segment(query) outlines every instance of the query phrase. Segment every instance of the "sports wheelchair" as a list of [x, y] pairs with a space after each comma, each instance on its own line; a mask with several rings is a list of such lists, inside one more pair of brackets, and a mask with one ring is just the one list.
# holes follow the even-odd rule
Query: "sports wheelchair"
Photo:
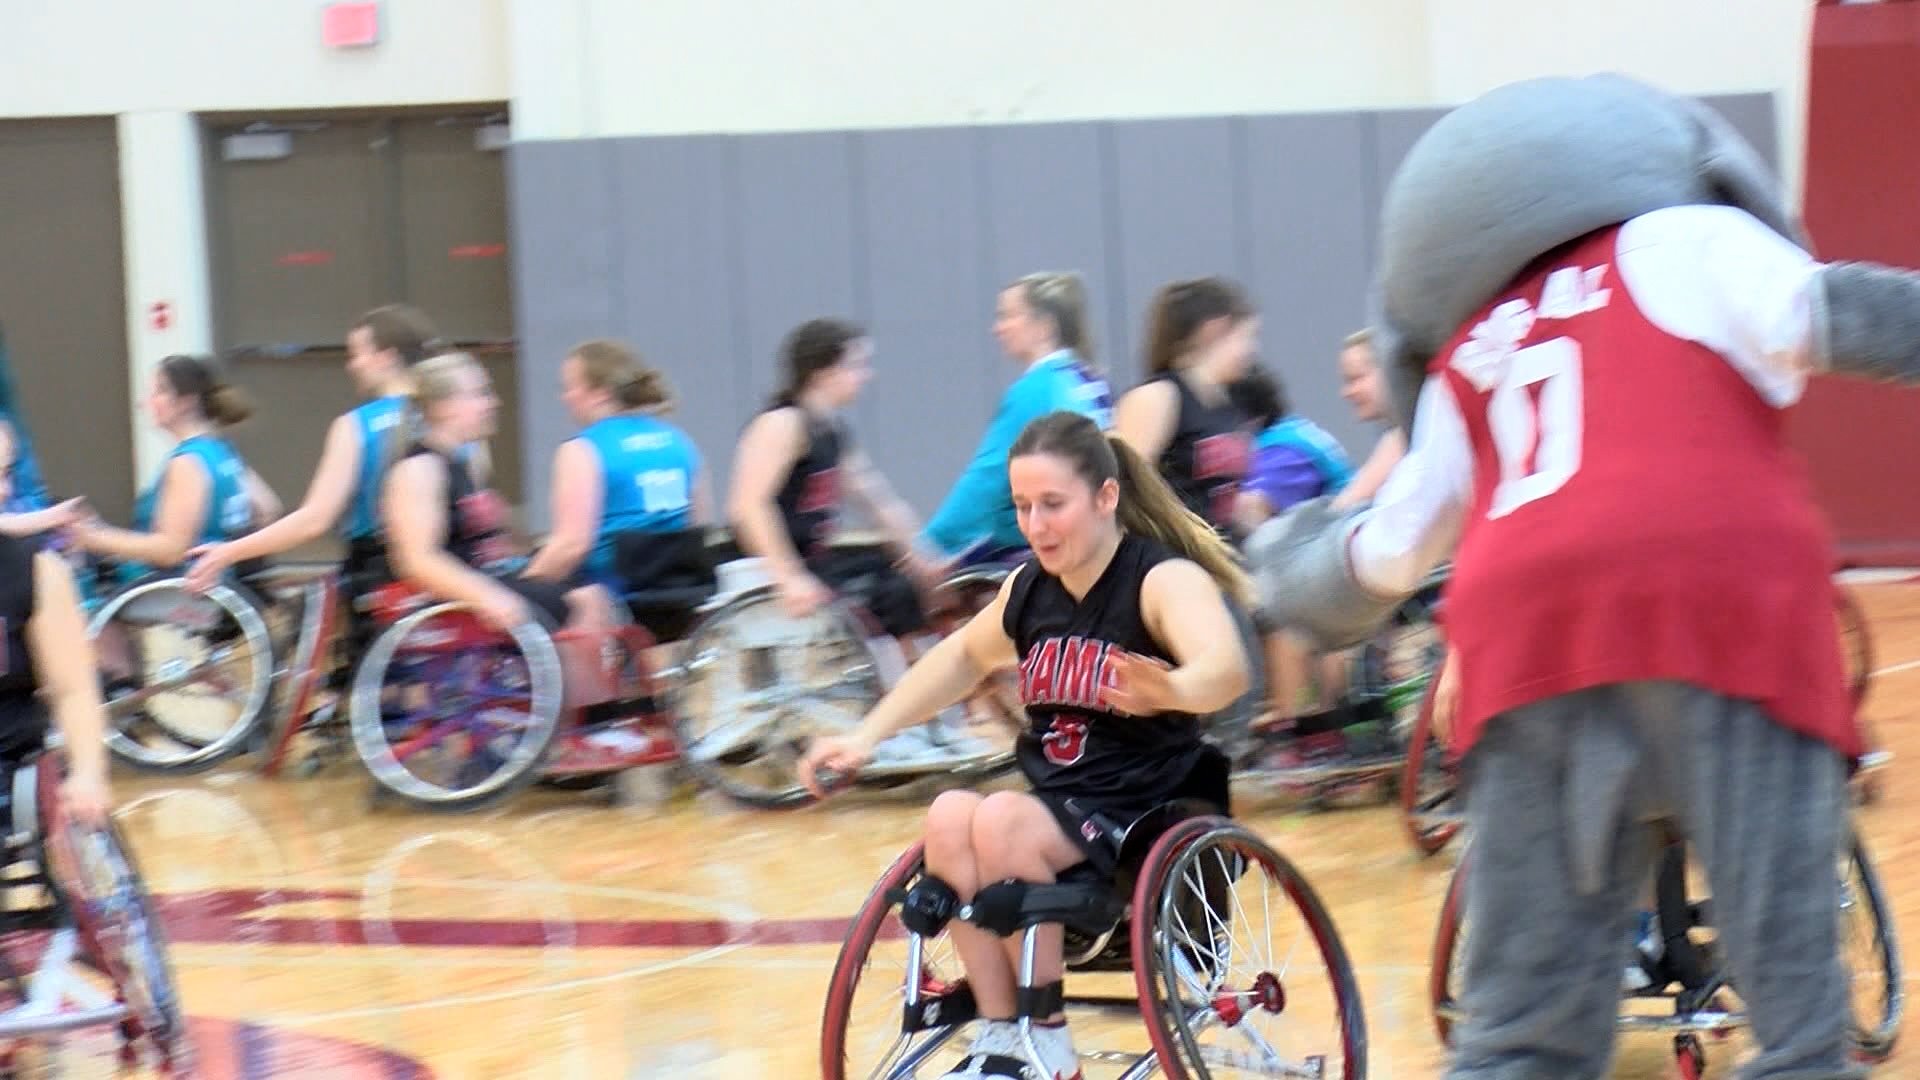
[[[1465, 818], [1457, 797], [1457, 768], [1446, 746], [1433, 733], [1433, 687], [1423, 686], [1417, 717], [1409, 737], [1399, 785], [1403, 821], [1412, 844], [1422, 855], [1433, 855], [1444, 849], [1464, 826]], [[1870, 689], [1875, 665], [1871, 629], [1851, 591], [1836, 583], [1834, 596], [1852, 706], [1858, 714]], [[1860, 804], [1872, 803], [1879, 795], [1879, 774], [1893, 758], [1889, 751], [1875, 750], [1863, 755], [1853, 777], [1854, 798]]]
[[[591, 785], [635, 767], [679, 762], [705, 783], [750, 806], [775, 807], [802, 804], [810, 797], [792, 778], [794, 764], [812, 736], [854, 727], [904, 665], [887, 659], [897, 648], [856, 605], [841, 599], [798, 621], [781, 612], [772, 585], [720, 580], [726, 545], [715, 551], [704, 529], [623, 538], [616, 551], [622, 578], [655, 584], [623, 598], [630, 622], [606, 634], [559, 631], [530, 623], [500, 635], [459, 604], [436, 603], [404, 584], [381, 585], [358, 606], [378, 629], [354, 672], [348, 718], [355, 750], [382, 790], [420, 807], [467, 811], [505, 797], [537, 778], [566, 788]], [[881, 783], [935, 773], [972, 777], [1011, 767], [1011, 753], [973, 740], [956, 740], [924, 758], [861, 779]], [[979, 580], [962, 576], [942, 591], [959, 607], [982, 604]], [[679, 657], [659, 664], [651, 656], [662, 645], [678, 645]], [[752, 567], [727, 560], [735, 577]]]
[[1391, 785], [1403, 771], [1421, 705], [1445, 655], [1439, 617], [1446, 573], [1444, 568], [1431, 575], [1415, 594], [1399, 605], [1373, 637], [1351, 652], [1342, 708], [1374, 730], [1376, 736], [1337, 754], [1322, 756], [1299, 752], [1300, 744], [1316, 737], [1297, 735], [1289, 726], [1238, 731], [1222, 742], [1235, 762], [1237, 780], [1279, 789], [1316, 809], [1330, 804], [1349, 791]]
[[311, 713], [323, 653], [329, 644], [339, 584], [332, 572], [261, 566], [248, 566], [200, 595], [188, 589], [184, 577], [160, 573], [129, 583], [93, 606], [87, 633], [100, 649], [111, 643], [118, 657], [101, 657], [109, 723], [106, 744], [116, 759], [148, 772], [199, 772], [249, 750], [282, 746], [290, 733], [284, 719]]
[[[1017, 993], [1027, 1062], [1038, 1065], [1030, 1023], [1065, 1007], [1083, 1060], [1126, 1067], [1121, 1076], [1134, 1080], [1162, 1071], [1176, 1080], [1233, 1074], [1353, 1080], [1367, 1076], [1367, 1038], [1360, 990], [1333, 920], [1300, 872], [1259, 836], [1202, 801], [1167, 803], [1129, 827], [1121, 845], [1118, 876], [1107, 880], [1084, 863], [1049, 885], [989, 884], [966, 905], [925, 875], [924, 846], [917, 842], [894, 861], [854, 916], [832, 973], [823, 1016], [820, 1066], [825, 1080], [859, 1077], [892, 1080], [942, 1074], [960, 1059], [977, 1007], [945, 928], [953, 918], [1023, 942]], [[1067, 982], [1034, 986], [1038, 927], [1062, 923], [1069, 980], [1102, 985], [1099, 993], [1067, 993]], [[1144, 1018], [1147, 1050], [1088, 1050], [1087, 1040], [1118, 1035], [1100, 1016]], [[1293, 912], [1310, 942], [1306, 951], [1274, 944], [1274, 916]], [[1309, 992], [1300, 979], [1325, 975], [1328, 988]], [[1265, 923], [1265, 933], [1234, 931], [1240, 920]]]
[[[1748, 1023], [1744, 1010], [1728, 999], [1739, 996], [1711, 930], [1712, 900], [1689, 898], [1685, 845], [1670, 831], [1655, 874], [1655, 911], [1643, 914], [1651, 938], [1665, 939], [1654, 953], [1644, 947], [1635, 955], [1640, 987], [1631, 991], [1617, 1027], [1624, 1034], [1670, 1034], [1681, 1080], [1700, 1080], [1707, 1062], [1701, 1035], [1724, 1039]], [[1849, 1037], [1854, 1058], [1863, 1063], [1879, 1063], [1891, 1055], [1905, 1008], [1902, 964], [1886, 893], [1857, 834], [1837, 863], [1836, 894], [1841, 946], [1854, 983]], [[1450, 1044], [1453, 1026], [1466, 1016], [1460, 1000], [1465, 976], [1461, 944], [1469, 928], [1463, 924], [1468, 851], [1454, 871], [1441, 912], [1429, 974], [1429, 991], [1434, 1022], [1441, 1042]], [[1671, 1005], [1666, 1015], [1645, 1011], [1647, 1002]]]
[[12, 1068], [41, 1055], [65, 1033], [94, 1028], [118, 1029], [122, 1064], [136, 1065], [145, 1049], [163, 1073], [192, 1075], [193, 1052], [163, 930], [148, 898], [133, 856], [112, 824], [96, 830], [70, 819], [58, 796], [65, 762], [55, 746], [3, 771], [10, 827], [4, 841], [5, 868], [0, 875], [9, 900], [0, 910], [0, 1060]]
[[[794, 619], [780, 609], [777, 587], [754, 576], [757, 562], [735, 563], [748, 582], [703, 609], [675, 676], [674, 722], [687, 766], [706, 784], [745, 804], [765, 808], [796, 807], [813, 797], [794, 779], [797, 762], [812, 738], [851, 731], [909, 665], [901, 647], [855, 599], [842, 595], [804, 619]], [[849, 782], [865, 788], [893, 788], [934, 776], [970, 784], [1005, 773], [1013, 768], [1010, 731], [1019, 722], [1017, 692], [1003, 676], [991, 678], [969, 703], [929, 725], [903, 732], [876, 748], [875, 758]], [[962, 567], [925, 597], [931, 639], [949, 634], [992, 601], [1013, 565], [985, 562]], [[966, 710], [975, 706], [990, 719], [985, 733], [967, 722]]]

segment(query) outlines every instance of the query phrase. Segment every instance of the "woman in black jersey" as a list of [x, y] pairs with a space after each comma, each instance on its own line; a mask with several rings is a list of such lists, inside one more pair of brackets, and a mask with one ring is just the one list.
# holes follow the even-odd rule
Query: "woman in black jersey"
[[[1126, 444], [1078, 414], [1057, 412], [1030, 423], [1011, 449], [1009, 472], [1018, 521], [1035, 555], [1011, 574], [994, 601], [959, 631], [940, 642], [879, 702], [855, 734], [813, 742], [799, 767], [802, 780], [819, 794], [818, 770], [850, 774], [862, 767], [880, 742], [957, 701], [996, 668], [1017, 665], [1028, 720], [1016, 750], [1033, 792], [945, 792], [931, 806], [925, 828], [927, 871], [968, 900], [981, 885], [1012, 878], [1041, 884], [1086, 861], [1107, 872], [1115, 868], [1120, 834], [1143, 813], [1176, 798], [1195, 797], [1227, 809], [1226, 759], [1205, 745], [1197, 718], [1231, 705], [1249, 686], [1248, 662], [1234, 624], [1222, 594], [1245, 600], [1252, 589], [1229, 548]], [[968, 1056], [949, 1076], [1026, 1075], [991, 1071], [1019, 1053], [1014, 1014], [1019, 938], [998, 939], [957, 919], [948, 925], [985, 1022]], [[1058, 1078], [1078, 1077], [1079, 1068], [1060, 1014], [1047, 1019], [1040, 1050]], [[1035, 985], [1058, 982], [1063, 970], [1060, 927], [1052, 926], [1041, 937]]]
[[1255, 345], [1259, 320], [1253, 305], [1238, 286], [1219, 277], [1171, 283], [1160, 290], [1153, 305], [1145, 364], [1148, 379], [1121, 397], [1116, 407], [1114, 430], [1146, 461], [1153, 462], [1184, 505], [1226, 535], [1234, 534], [1234, 498], [1251, 462], [1251, 439], [1247, 417], [1229, 395], [1227, 389], [1247, 371]]
[[[896, 638], [927, 629], [915, 582], [926, 588], [938, 581], [939, 565], [915, 551], [916, 518], [854, 442], [839, 414], [853, 404], [870, 374], [871, 342], [863, 330], [843, 320], [822, 318], [805, 322], [790, 333], [782, 348], [787, 385], [745, 429], [738, 444], [728, 510], [742, 549], [765, 560], [787, 612], [804, 618], [838, 591], [852, 595]], [[844, 495], [858, 499], [882, 527], [899, 561], [869, 552], [831, 546]]]
[[[88, 825], [104, 825], [111, 807], [104, 740], [105, 722], [96, 669], [74, 580], [66, 562], [51, 552], [36, 553], [26, 542], [0, 533], [0, 636], [4, 636], [4, 655], [0, 657], [0, 764], [16, 766], [44, 746], [49, 712], [61, 731], [70, 765], [63, 792], [69, 812]], [[0, 436], [0, 503], [11, 495], [14, 448], [11, 436]]]
[[503, 631], [528, 622], [536, 611], [548, 625], [603, 629], [615, 623], [611, 597], [597, 584], [573, 588], [524, 578], [512, 570], [519, 554], [512, 546], [504, 500], [473, 477], [471, 459], [462, 448], [490, 437], [497, 403], [486, 371], [466, 353], [446, 353], [412, 368], [414, 422], [395, 426], [394, 438], [410, 440], [389, 471], [382, 488], [382, 516], [387, 535], [387, 561], [395, 576], [440, 599], [471, 604], [488, 624]]

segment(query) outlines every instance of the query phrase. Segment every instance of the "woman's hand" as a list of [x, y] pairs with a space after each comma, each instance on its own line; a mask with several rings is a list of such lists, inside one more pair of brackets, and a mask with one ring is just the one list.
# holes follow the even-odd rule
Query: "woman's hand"
[[190, 562], [184, 574], [187, 587], [195, 593], [204, 593], [218, 582], [219, 578], [232, 564], [228, 555], [229, 547], [226, 543], [212, 543], [191, 549], [188, 554]]
[[112, 798], [104, 767], [96, 770], [77, 768], [67, 777], [62, 786], [62, 797], [69, 813], [78, 821], [91, 827], [103, 827], [107, 822], [112, 808]]
[[931, 593], [951, 574], [951, 563], [934, 559], [915, 551], [907, 554], [897, 564], [902, 573], [923, 593]]
[[1179, 689], [1173, 678], [1173, 667], [1164, 660], [1127, 652], [1116, 651], [1109, 656], [1108, 667], [1113, 681], [1106, 689], [1103, 700], [1109, 707], [1133, 716], [1146, 716], [1164, 712], [1182, 711]]
[[776, 583], [782, 605], [788, 615], [796, 619], [804, 619], [832, 599], [833, 594], [817, 577], [802, 568], [781, 577]]
[[514, 628], [530, 621], [531, 616], [525, 601], [520, 595], [498, 585], [491, 591], [487, 601], [478, 606], [478, 615], [489, 627], [504, 633], [511, 632]]
[[871, 760], [873, 748], [862, 734], [854, 734], [822, 737], [812, 740], [797, 767], [798, 777], [805, 788], [817, 798], [825, 798], [829, 792], [818, 774], [826, 770], [843, 779], [850, 777]]

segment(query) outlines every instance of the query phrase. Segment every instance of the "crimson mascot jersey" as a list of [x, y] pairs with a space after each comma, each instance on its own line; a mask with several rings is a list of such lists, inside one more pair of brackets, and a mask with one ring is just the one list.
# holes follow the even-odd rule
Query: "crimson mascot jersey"
[[1856, 755], [1863, 747], [1846, 698], [1831, 579], [1832, 541], [1783, 433], [1784, 416], [1723, 353], [1662, 329], [1621, 281], [1617, 226], [1595, 232], [1538, 260], [1439, 351], [1430, 371], [1450, 392], [1472, 451], [1472, 487], [1447, 593], [1447, 633], [1462, 662], [1454, 750], [1463, 754], [1491, 717], [1526, 704], [1591, 686], [1638, 680], [1678, 680], [1758, 703], [1778, 722]]

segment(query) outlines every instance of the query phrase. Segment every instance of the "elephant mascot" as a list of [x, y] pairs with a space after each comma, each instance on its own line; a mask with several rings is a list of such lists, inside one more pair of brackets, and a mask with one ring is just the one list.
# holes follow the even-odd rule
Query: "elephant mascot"
[[1760, 156], [1708, 107], [1622, 76], [1538, 79], [1501, 87], [1448, 113], [1414, 147], [1386, 190], [1371, 328], [1410, 450], [1367, 508], [1339, 514], [1318, 500], [1266, 525], [1247, 542], [1265, 621], [1331, 650], [1360, 642], [1438, 565], [1451, 559], [1444, 618], [1458, 678], [1451, 732], [1474, 841], [1468, 886], [1465, 1022], [1456, 1027], [1450, 1078], [1599, 1078], [1611, 1059], [1621, 983], [1658, 840], [1647, 823], [1671, 820], [1703, 864], [1713, 890], [1715, 928], [1761, 1049], [1743, 1075], [1811, 1080], [1860, 1075], [1847, 1059], [1848, 985], [1837, 957], [1834, 874], [1846, 834], [1846, 776], [1863, 743], [1847, 699], [1831, 592], [1832, 540], [1784, 434], [1784, 414], [1817, 372], [1920, 383], [1920, 275], [1896, 268], [1815, 260]]

